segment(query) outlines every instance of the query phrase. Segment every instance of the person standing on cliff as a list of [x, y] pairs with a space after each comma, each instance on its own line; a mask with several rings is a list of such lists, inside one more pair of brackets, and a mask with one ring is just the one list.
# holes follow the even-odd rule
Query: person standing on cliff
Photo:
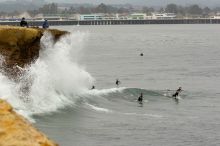
[[43, 23], [42, 28], [46, 29], [49, 28], [49, 24], [46, 18], [45, 21]]
[[27, 20], [26, 22], [24, 16], [21, 20], [20, 25], [22, 27], [28, 27], [28, 25]]

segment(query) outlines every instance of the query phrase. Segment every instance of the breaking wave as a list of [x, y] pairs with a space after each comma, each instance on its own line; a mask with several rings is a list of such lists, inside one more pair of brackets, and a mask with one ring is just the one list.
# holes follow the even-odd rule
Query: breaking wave
[[[87, 91], [91, 86], [94, 80], [92, 76], [87, 72], [83, 66], [79, 65], [80, 53], [83, 47], [84, 41], [88, 34], [78, 32], [74, 32], [64, 36], [61, 39], [55, 43], [53, 41], [54, 39], [50, 33], [45, 33], [41, 40], [41, 50], [38, 59], [30, 65], [23, 69], [24, 73], [16, 83], [10, 80], [2, 74], [0, 74], [0, 96], [4, 99], [11, 103], [19, 112], [25, 115], [55, 111], [59, 108], [61, 108], [69, 104], [74, 104], [74, 102], [77, 98], [79, 94]], [[1, 64], [4, 61], [3, 57], [0, 58]]]
[[[52, 41], [54, 40], [50, 33], [45, 33], [41, 40], [41, 49], [37, 60], [23, 69], [19, 68], [23, 73], [20, 77], [18, 82], [12, 81], [2, 74], [0, 74], [0, 97], [11, 103], [16, 110], [23, 115], [29, 118], [33, 115], [40, 114], [50, 113], [66, 107], [68, 106], [83, 105], [92, 110], [99, 112], [110, 113], [114, 112], [109, 106], [125, 101], [128, 102], [136, 102], [141, 91], [148, 98], [143, 100], [147, 103], [147, 102], [155, 100], [155, 96], [162, 98], [164, 93], [160, 91], [152, 91], [143, 89], [122, 87], [118, 88], [105, 89], [97, 90], [99, 89], [89, 90], [93, 84], [95, 79], [87, 72], [84, 66], [80, 65], [80, 58], [85, 40], [88, 36], [88, 34], [79, 32], [75, 32], [66, 35], [56, 42]], [[0, 62], [1, 68], [5, 58], [0, 55]], [[138, 115], [134, 113], [124, 113], [128, 115]], [[148, 117], [153, 115], [144, 115]]]

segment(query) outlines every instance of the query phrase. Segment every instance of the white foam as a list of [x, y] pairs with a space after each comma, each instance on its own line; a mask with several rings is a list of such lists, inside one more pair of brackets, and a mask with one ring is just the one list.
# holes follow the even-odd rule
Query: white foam
[[[21, 77], [19, 83], [15, 83], [7, 79], [4, 75], [0, 74], [0, 96], [8, 100], [19, 112], [20, 110], [23, 115], [27, 115], [39, 113], [44, 113], [54, 111], [69, 104], [74, 104], [74, 100], [78, 97], [79, 94], [86, 92], [91, 85], [92, 85], [94, 80], [88, 72], [86, 72], [83, 66], [79, 65], [80, 53], [83, 47], [84, 41], [88, 34], [78, 32], [74, 32], [61, 38], [58, 42], [54, 44], [52, 36], [48, 32], [43, 36], [41, 40], [41, 44], [42, 48], [37, 61], [24, 69], [26, 71], [25, 75]], [[20, 90], [27, 86], [29, 86], [29, 93], [27, 94]]]
[[180, 100], [182, 99], [181, 96], [174, 97], [177, 99]]
[[93, 109], [94, 110], [100, 112], [104, 112], [109, 113], [114, 111], [108, 109], [99, 107], [86, 103], [86, 105]]
[[121, 87], [119, 88], [102, 89], [100, 90], [97, 89], [89, 90], [86, 92], [85, 93], [85, 94], [94, 95], [94, 96], [97, 95], [106, 95], [110, 93], [121, 92], [125, 89], [127, 88], [125, 87]]
[[156, 118], [163, 118], [163, 116], [154, 114], [146, 114], [148, 113], [144, 114], [132, 113], [123, 113], [121, 114], [127, 115], [140, 116], [144, 116]]

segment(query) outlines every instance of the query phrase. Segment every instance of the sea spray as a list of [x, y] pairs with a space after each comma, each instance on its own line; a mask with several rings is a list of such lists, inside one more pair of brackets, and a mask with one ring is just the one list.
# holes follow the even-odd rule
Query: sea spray
[[7, 76], [4, 75], [6, 74], [4, 68], [5, 62], [4, 64], [5, 59], [1, 54], [0, 56], [0, 66], [1, 70], [0, 77], [0, 98], [6, 100], [7, 100], [14, 105], [12, 106], [14, 107], [18, 107], [22, 104], [19, 102], [21, 102], [17, 95], [18, 95], [17, 89], [17, 85], [14, 81], [10, 80]]
[[0, 86], [1, 96], [6, 98], [11, 104], [24, 113], [28, 115], [32, 114], [41, 113], [47, 113], [53, 111], [55, 111], [59, 108], [61, 108], [69, 104], [73, 104], [78, 95], [88, 90], [91, 86], [94, 79], [91, 76], [83, 67], [79, 65], [79, 58], [84, 42], [86, 35], [85, 33], [78, 32], [74, 32], [64, 36], [54, 44], [52, 34], [45, 33], [41, 40], [41, 50], [39, 54], [39, 58], [33, 63], [25, 68], [24, 69], [24, 74], [20, 78], [18, 83], [8, 80], [5, 76], [1, 74], [0, 77], [1, 84]]

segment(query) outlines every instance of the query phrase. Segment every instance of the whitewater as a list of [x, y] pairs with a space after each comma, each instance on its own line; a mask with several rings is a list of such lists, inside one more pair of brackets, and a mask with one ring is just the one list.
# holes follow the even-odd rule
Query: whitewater
[[[45, 32], [45, 33], [41, 39], [41, 49], [39, 54], [39, 58], [35, 61], [23, 68], [18, 67], [22, 73], [20, 75], [18, 81], [14, 81], [7, 78], [8, 77], [0, 73], [1, 81], [0, 79], [1, 85], [0, 96], [7, 101], [12, 104], [15, 110], [27, 118], [34, 122], [32, 115], [43, 114], [49, 114], [58, 110], [64, 108], [68, 106], [74, 106], [79, 99], [82, 98], [94, 96], [106, 95], [110, 93], [119, 92], [127, 88], [115, 88], [96, 90], [92, 90], [90, 89], [96, 80], [86, 71], [85, 67], [80, 65], [79, 62], [83, 47], [84, 41], [88, 35], [87, 33], [77, 32], [68, 34], [64, 36], [59, 40], [55, 43], [53, 36], [49, 32]], [[84, 103], [89, 107], [94, 110], [98, 111], [109, 112], [109, 110], [103, 108], [97, 107], [88, 103]], [[1, 56], [0, 62], [3, 67], [4, 58]], [[25, 87], [28, 87], [28, 91], [21, 90]]]
[[[24, 73], [19, 76], [19, 81], [15, 83], [2, 74], [0, 74], [1, 81], [0, 90], [1, 96], [14, 106], [16, 110], [26, 116], [34, 114], [46, 113], [55, 111], [60, 108], [64, 107], [68, 105], [73, 105], [78, 96], [79, 95], [87, 91], [91, 86], [94, 81], [92, 77], [89, 73], [85, 71], [84, 67], [78, 64], [78, 60], [80, 57], [80, 52], [82, 48], [82, 42], [87, 34], [78, 32], [79, 33], [71, 33], [61, 38], [58, 42], [53, 42], [54, 38], [50, 33], [46, 32], [41, 39], [41, 48], [39, 58], [34, 62], [23, 69], [21, 67], [20, 70]], [[30, 91], [24, 92], [22, 89], [23, 86], [28, 86]], [[2, 56], [1, 63], [4, 59]]]

